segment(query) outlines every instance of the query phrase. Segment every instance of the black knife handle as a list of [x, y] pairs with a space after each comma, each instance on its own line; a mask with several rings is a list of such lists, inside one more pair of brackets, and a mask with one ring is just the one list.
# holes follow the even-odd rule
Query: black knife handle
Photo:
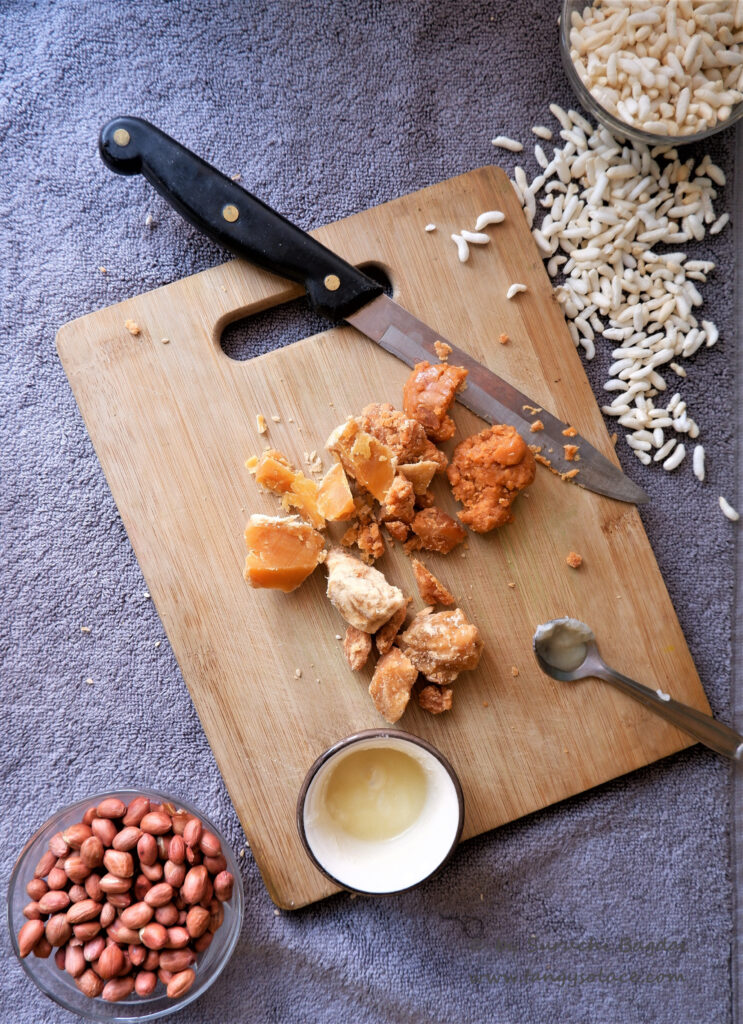
[[341, 320], [383, 292], [382, 286], [334, 253], [193, 153], [147, 121], [134, 117], [117, 117], [100, 131], [99, 150], [104, 163], [115, 172], [128, 175], [141, 173], [182, 216], [224, 248], [271, 272], [303, 284], [311, 304], [318, 313], [332, 320]]

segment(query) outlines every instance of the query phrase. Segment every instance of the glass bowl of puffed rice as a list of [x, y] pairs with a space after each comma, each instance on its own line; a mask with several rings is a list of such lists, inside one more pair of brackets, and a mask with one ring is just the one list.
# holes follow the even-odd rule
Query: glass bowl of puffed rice
[[732, 4], [727, 0], [600, 0], [564, 0], [560, 22], [560, 49], [567, 76], [583, 107], [616, 136], [622, 136], [654, 146], [674, 146], [697, 142], [729, 127], [743, 116], [743, 3]]

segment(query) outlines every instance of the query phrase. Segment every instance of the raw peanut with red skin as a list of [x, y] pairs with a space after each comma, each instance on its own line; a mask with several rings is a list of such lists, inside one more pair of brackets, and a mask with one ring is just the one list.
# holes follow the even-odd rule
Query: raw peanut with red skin
[[48, 890], [48, 884], [41, 878], [33, 878], [26, 884], [26, 892], [33, 901], [37, 902]]
[[66, 952], [66, 948], [59, 948], [56, 952], [54, 958], [55, 964], [59, 970], [64, 970], [65, 964]]
[[212, 879], [208, 876], [202, 898], [199, 902], [204, 906], [208, 907], [214, 898], [214, 892]]
[[95, 998], [100, 995], [103, 990], [104, 984], [102, 980], [92, 968], [88, 968], [76, 978], [75, 982], [77, 986], [84, 994], [90, 998]]
[[159, 861], [151, 865], [140, 864], [141, 873], [152, 882], [159, 882], [163, 877], [163, 865]]
[[187, 915], [186, 909], [178, 911], [178, 919], [176, 923], [179, 925], [185, 926]]
[[222, 901], [214, 900], [210, 905], [210, 922], [208, 930], [212, 933], [214, 933], [222, 926], [224, 919], [224, 907]]
[[174, 835], [170, 840], [168, 852], [168, 859], [175, 864], [184, 864], [185, 860], [186, 846], [183, 837], [179, 835]]
[[117, 908], [107, 900], [102, 907], [100, 918], [101, 927], [105, 929], [108, 928], [116, 917], [116, 912]]
[[37, 902], [42, 915], [53, 914], [66, 910], [70, 904], [70, 898], [68, 892], [63, 890], [50, 890]]
[[63, 868], [55, 866], [48, 874], [46, 880], [49, 889], [54, 890], [59, 890], [67, 887], [68, 881], [67, 874]]
[[99, 818], [110, 819], [116, 819], [123, 818], [127, 811], [127, 805], [122, 801], [115, 797], [106, 797], [96, 806], [96, 813]]
[[216, 876], [227, 868], [227, 861], [223, 854], [216, 857], [212, 857], [204, 856], [202, 862], [209, 872], [212, 875]]
[[157, 845], [155, 837], [147, 833], [143, 833], [140, 837], [137, 844], [137, 855], [141, 865], [154, 865], [157, 859]]
[[173, 901], [179, 911], [182, 910], [187, 909], [188, 905], [185, 900], [180, 890], [176, 894]]
[[211, 915], [210, 910], [200, 906], [194, 906], [188, 911], [186, 919], [186, 927], [191, 938], [198, 938], [205, 933], [210, 923]]
[[38, 901], [32, 901], [27, 904], [24, 907], [22, 912], [24, 917], [28, 920], [40, 920], [42, 916]]
[[104, 948], [99, 957], [95, 969], [99, 976], [105, 980], [109, 980], [119, 976], [125, 968], [125, 960], [123, 952], [118, 945], [114, 944]]
[[89, 894], [84, 886], [79, 884], [74, 884], [67, 890], [71, 902], [74, 903], [80, 902], [85, 899], [90, 898]]
[[100, 874], [94, 873], [85, 878], [84, 887], [89, 897], [98, 901], [102, 902], [105, 897], [105, 894], [100, 885]]
[[169, 854], [169, 840], [167, 836], [159, 835], [156, 838], [158, 853], [158, 858], [162, 861], [168, 860]]
[[194, 941], [194, 950], [199, 953], [204, 951], [208, 948], [212, 941], [214, 936], [211, 931], [207, 931], [197, 939]]
[[124, 962], [124, 967], [121, 973], [122, 977], [124, 975], [130, 974], [132, 970], [132, 965], [127, 950], [123, 950]]
[[221, 902], [230, 901], [233, 892], [234, 878], [230, 872], [224, 870], [215, 877], [213, 884], [215, 897]]
[[124, 999], [129, 996], [134, 989], [134, 979], [130, 977], [124, 977], [120, 978], [114, 978], [106, 982], [101, 993], [103, 999], [107, 1001], [114, 1002]]
[[47, 875], [56, 864], [57, 858], [51, 851], [46, 851], [42, 856], [37, 865], [34, 872], [34, 878], [40, 878]]
[[201, 822], [198, 818], [190, 818], [184, 827], [183, 838], [186, 846], [194, 848], [198, 846], [200, 841], [203, 830], [203, 826]]
[[101, 930], [100, 922], [97, 919], [73, 925], [73, 933], [75, 937], [83, 943], [95, 937]]
[[176, 835], [182, 836], [187, 822], [190, 818], [189, 812], [178, 810], [173, 814], [171, 816], [173, 833]]
[[159, 968], [157, 974], [158, 974], [158, 978], [166, 987], [173, 976], [172, 972]]
[[83, 944], [83, 951], [84, 959], [89, 963], [98, 959], [101, 955], [106, 947], [106, 940], [100, 933], [99, 935]]
[[107, 894], [106, 900], [116, 909], [124, 909], [132, 904], [132, 896], [128, 892], [126, 893]]
[[96, 815], [96, 809], [97, 808], [93, 807], [88, 808], [83, 816], [82, 823], [89, 826], [91, 822]]
[[45, 929], [44, 921], [39, 920], [29, 920], [21, 928], [18, 934], [18, 941], [19, 953], [22, 958], [26, 958], [44, 935]]
[[82, 946], [74, 946], [69, 942], [65, 951], [65, 971], [74, 978], [79, 977], [86, 969], [87, 965], [85, 960]]
[[118, 832], [113, 841], [112, 846], [114, 850], [128, 852], [135, 848], [140, 837], [143, 833], [137, 826], [129, 826]]
[[132, 945], [131, 943], [128, 947], [127, 952], [131, 965], [137, 967], [143, 965], [148, 953], [147, 949], [142, 945]]
[[179, 923], [180, 912], [176, 906], [171, 902], [161, 907], [158, 907], [155, 912], [155, 920], [167, 927], [169, 927]]
[[222, 853], [221, 844], [218, 838], [210, 831], [203, 831], [200, 840], [199, 845], [202, 852], [206, 857], [219, 857]]
[[91, 822], [91, 827], [93, 834], [100, 838], [105, 848], [110, 848], [117, 831], [115, 823], [112, 820], [98, 817]]
[[101, 904], [91, 899], [86, 899], [69, 907], [66, 916], [68, 922], [72, 925], [80, 924], [91, 921], [98, 917], [102, 908]]
[[63, 838], [61, 831], [54, 834], [50, 839], [48, 845], [50, 851], [58, 858], [64, 858], [69, 855], [70, 848]]
[[187, 847], [186, 852], [186, 863], [192, 866], [200, 864], [202, 862], [203, 856], [198, 849]]
[[191, 966], [196, 960], [196, 956], [192, 950], [183, 948], [164, 950], [160, 956], [160, 966], [164, 969], [172, 972], [177, 973]]
[[146, 950], [147, 955], [143, 965], [144, 971], [155, 971], [159, 966], [160, 953], [156, 950]]
[[139, 826], [142, 831], [156, 836], [165, 834], [171, 830], [172, 821], [169, 815], [160, 811], [149, 811], [140, 821]]
[[186, 993], [192, 986], [196, 976], [194, 971], [190, 968], [175, 974], [167, 984], [167, 996], [170, 998], [178, 998]]
[[75, 884], [82, 884], [91, 873], [91, 869], [85, 862], [79, 854], [73, 854], [64, 861], [64, 869], [71, 882]]
[[118, 877], [130, 879], [134, 874], [134, 862], [131, 853], [111, 849], [105, 851], [103, 858], [103, 863], [108, 872]]
[[150, 802], [148, 798], [141, 796], [132, 799], [127, 808], [126, 813], [122, 819], [122, 823], [125, 827], [130, 826], [138, 826], [142, 818], [150, 809]]
[[168, 859], [163, 866], [163, 874], [164, 880], [174, 888], [180, 888], [185, 879], [187, 869], [185, 864], [176, 864]]
[[133, 879], [122, 877], [109, 873], [100, 878], [100, 886], [104, 893], [109, 894], [123, 893], [128, 892], [133, 883]]
[[145, 895], [144, 902], [154, 908], [164, 906], [172, 901], [174, 893], [173, 887], [168, 882], [162, 882], [153, 886]]
[[120, 915], [120, 920], [125, 926], [137, 931], [152, 919], [154, 912], [154, 908], [143, 901], [134, 904], [123, 910]]
[[[190, 936], [186, 928], [181, 926], [174, 926], [167, 929], [167, 948], [172, 949], [182, 949], [186, 947], [190, 940]], [[162, 955], [161, 960], [162, 963]]]
[[104, 847], [103, 842], [99, 836], [94, 835], [89, 837], [85, 840], [80, 848], [80, 857], [89, 868], [96, 868], [102, 864], [104, 856]]
[[154, 990], [157, 984], [157, 976], [154, 972], [143, 970], [138, 973], [135, 979], [135, 991], [138, 995], [143, 996], [151, 994]]
[[118, 943], [136, 945], [141, 943], [141, 939], [138, 931], [128, 928], [121, 923], [120, 919], [116, 918], [108, 928], [107, 933], [108, 937]]
[[41, 959], [46, 959], [50, 956], [53, 947], [44, 934], [33, 948], [34, 956]]
[[143, 875], [141, 874], [137, 876], [134, 885], [133, 892], [136, 900], [143, 900], [147, 892], [153, 887], [153, 883]]
[[65, 843], [73, 850], [79, 850], [86, 838], [93, 834], [92, 829], [89, 825], [81, 822], [73, 825], [62, 831], [62, 837]]
[[203, 897], [207, 887], [208, 877], [207, 870], [202, 864], [191, 868], [188, 872], [181, 888], [181, 893], [187, 903], [194, 904], [200, 902]]
[[72, 927], [66, 918], [66, 913], [58, 913], [50, 917], [46, 923], [45, 928], [45, 935], [50, 944], [54, 947], [63, 947], [69, 940], [72, 935]]
[[160, 950], [165, 946], [168, 940], [168, 931], [164, 926], [156, 922], [151, 922], [139, 930], [139, 936], [142, 943], [150, 949]]

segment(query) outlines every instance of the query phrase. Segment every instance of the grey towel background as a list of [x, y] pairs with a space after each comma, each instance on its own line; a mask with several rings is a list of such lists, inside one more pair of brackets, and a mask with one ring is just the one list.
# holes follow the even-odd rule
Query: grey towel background
[[[240, 849], [245, 841], [54, 351], [54, 334], [64, 321], [220, 262], [225, 255], [178, 219], [141, 179], [115, 179], [96, 156], [97, 131], [115, 113], [139, 114], [154, 121], [308, 229], [494, 160], [510, 170], [515, 161], [488, 141], [501, 130], [528, 143], [531, 124], [549, 123], [548, 102], [572, 102], [557, 53], [556, 0], [479, 0], [230, 2], [225, 0], [0, 1], [0, 290], [2, 574], [2, 695], [0, 877], [6, 878], [26, 837], [60, 805], [120, 783], [155, 785], [201, 804]], [[229, 967], [207, 995], [178, 1016], [184, 1024], [247, 1022], [374, 1022], [716, 1024], [732, 1020], [733, 889], [730, 850], [730, 766], [698, 747], [466, 844], [442, 876], [405, 897], [377, 901], [341, 895], [298, 913], [275, 915], [249, 851], [243, 862], [247, 906], [242, 938]], [[730, 720], [735, 525], [721, 518], [716, 495], [734, 496], [735, 326], [733, 316], [734, 239], [730, 228], [696, 247], [720, 266], [704, 290], [706, 312], [722, 330], [718, 348], [698, 353], [688, 380], [679, 382], [708, 450], [708, 483], [699, 485], [687, 464], [674, 475], [645, 470], [621, 443], [623, 465], [653, 497], [642, 515], [715, 713]], [[0, 1020], [24, 1024], [74, 1020], [39, 993], [24, 976], [2, 934]], [[282, 313], [232, 342], [250, 355], [301, 336], [302, 327]], [[728, 132], [708, 146], [714, 158], [732, 174], [734, 137]], [[610, 355], [605, 345], [588, 371], [598, 393]], [[719, 212], [732, 206], [731, 182], [717, 202]], [[524, 164], [537, 171], [528, 145]]]

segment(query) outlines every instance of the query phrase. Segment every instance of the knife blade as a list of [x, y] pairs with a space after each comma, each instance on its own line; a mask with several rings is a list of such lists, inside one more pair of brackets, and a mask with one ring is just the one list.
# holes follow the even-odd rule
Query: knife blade
[[[117, 117], [102, 128], [98, 147], [103, 161], [111, 170], [124, 175], [142, 174], [183, 217], [223, 247], [269, 271], [303, 284], [308, 298], [315, 311], [335, 322], [344, 320], [411, 367], [424, 360], [439, 360], [433, 343], [444, 342], [451, 347], [451, 361], [469, 370], [466, 388], [456, 396], [458, 401], [489, 423], [511, 424], [531, 445], [536, 441], [530, 425], [538, 418], [545, 428], [539, 432], [537, 458], [558, 474], [590, 490], [625, 502], [644, 503], [649, 497], [614, 464], [568, 426], [389, 298], [379, 284], [149, 122], [136, 117]], [[566, 459], [565, 444], [576, 445], [578, 461]]]

